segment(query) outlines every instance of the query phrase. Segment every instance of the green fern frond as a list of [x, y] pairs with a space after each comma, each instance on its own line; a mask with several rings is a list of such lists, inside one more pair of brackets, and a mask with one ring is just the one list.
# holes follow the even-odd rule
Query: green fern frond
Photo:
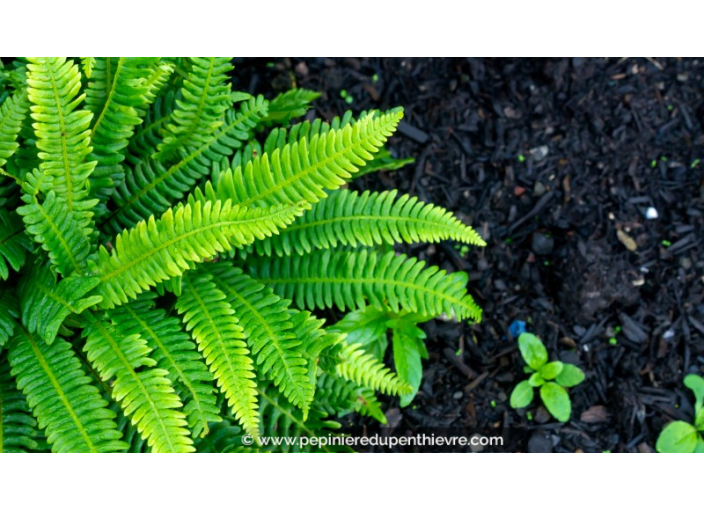
[[305, 137], [299, 142], [284, 146], [283, 150], [275, 150], [270, 157], [266, 153], [246, 165], [235, 170], [223, 172], [214, 187], [206, 185], [206, 196], [210, 199], [230, 199], [241, 205], [269, 205], [277, 203], [304, 200], [311, 204], [327, 196], [324, 189], [332, 190], [344, 185], [346, 180], [369, 160], [373, 159], [373, 155], [393, 132], [402, 117], [402, 112], [392, 112], [373, 118], [369, 116], [340, 130], [327, 132], [308, 141]]
[[160, 95], [156, 99], [150, 106], [146, 114], [143, 122], [136, 130], [130, 141], [128, 148], [128, 160], [132, 167], [136, 167], [139, 163], [147, 160], [151, 160], [151, 156], [156, 152], [158, 144], [163, 140], [161, 134], [165, 126], [169, 121], [172, 113], [176, 106], [176, 101], [177, 95], [173, 92], [169, 92], [164, 95]]
[[167, 316], [165, 312], [157, 308], [153, 300], [156, 296], [151, 293], [145, 293], [136, 300], [113, 310], [109, 314], [119, 333], [124, 336], [137, 335], [146, 340], [149, 348], [153, 350], [151, 357], [156, 361], [158, 367], [168, 371], [171, 383], [182, 388], [181, 394], [185, 405], [183, 410], [187, 417], [189, 427], [195, 437], [203, 436], [209, 432], [209, 422], [217, 422], [221, 420], [214, 393], [213, 378], [191, 339], [181, 329], [178, 319]]
[[51, 346], [37, 339], [21, 327], [19, 333], [11, 343], [8, 357], [18, 388], [23, 391], [40, 427], [46, 431], [47, 439], [54, 452], [106, 452], [123, 450], [127, 446], [120, 440], [121, 436], [114, 420], [115, 414], [107, 408], [107, 403], [83, 371], [80, 362], [73, 352], [70, 343], [58, 338]]
[[186, 328], [195, 340], [218, 384], [225, 395], [235, 416], [249, 434], [257, 437], [259, 418], [257, 412], [256, 385], [253, 363], [244, 340], [243, 328], [239, 326], [235, 314], [224, 293], [217, 288], [210, 275], [189, 273], [184, 278], [182, 295], [177, 299], [176, 308], [183, 318]]
[[227, 73], [233, 69], [229, 58], [210, 57], [210, 58], [191, 58], [192, 67], [181, 89], [182, 99], [177, 100], [178, 107], [171, 116], [171, 121], [166, 127], [166, 135], [155, 156], [156, 160], [165, 161], [174, 157], [175, 153], [182, 148], [191, 149], [207, 143], [207, 133], [211, 133], [222, 124], [221, 116], [231, 106], [229, 78]]
[[362, 344], [345, 344], [338, 354], [339, 361], [336, 367], [337, 375], [347, 380], [354, 382], [359, 385], [391, 395], [401, 395], [410, 394], [413, 390], [409, 384], [401, 380], [371, 354], [367, 354]]
[[4, 166], [6, 162], [15, 152], [20, 147], [16, 140], [21, 129], [29, 108], [29, 103], [26, 90], [22, 90], [14, 93], [13, 95], [3, 102], [0, 108], [0, 170]]
[[48, 254], [53, 267], [56, 267], [59, 273], [65, 276], [73, 274], [82, 275], [87, 271], [87, 261], [91, 247], [89, 241], [85, 235], [85, 229], [81, 228], [80, 221], [70, 209], [68, 203], [57, 195], [55, 191], [49, 191], [42, 203], [34, 183], [40, 182], [43, 176], [37, 176], [37, 172], [27, 175], [28, 182], [24, 184], [25, 192], [21, 197], [27, 203], [16, 210], [22, 217], [27, 232]]
[[278, 232], [303, 211], [301, 205], [283, 205], [265, 209], [249, 209], [217, 201], [219, 202], [196, 202], [171, 208], [158, 220], [142, 221], [132, 229], [117, 236], [113, 253], [109, 255], [105, 248], [100, 248], [98, 266], [100, 281], [97, 292], [105, 298], [101, 306], [108, 308], [124, 303], [155, 284], [182, 274], [195, 262], [201, 262], [233, 247], [241, 247]]
[[439, 242], [447, 239], [483, 247], [487, 245], [472, 228], [464, 224], [443, 208], [421, 202], [416, 198], [405, 194], [397, 198], [398, 191], [372, 193], [365, 191], [362, 195], [348, 190], [339, 190], [315, 205], [278, 236], [255, 242], [254, 247], [259, 254], [285, 256], [295, 252], [302, 254], [318, 249], [328, 249], [343, 245], [370, 247], [385, 244], [424, 242]]
[[33, 264], [32, 271], [21, 279], [19, 288], [20, 306], [23, 323], [30, 333], [37, 333], [43, 340], [49, 344], [53, 342], [64, 320], [71, 314], [79, 314], [103, 300], [100, 296], [91, 296], [85, 297], [99, 282], [98, 278], [74, 276], [63, 279], [57, 283], [56, 278], [42, 259], [36, 259]]
[[418, 313], [424, 316], [436, 316], [444, 313], [462, 319], [481, 320], [481, 310], [467, 293], [466, 288], [468, 279], [466, 273], [458, 272], [448, 274], [435, 266], [426, 267], [425, 262], [390, 252], [380, 256], [374, 251], [363, 249], [356, 252], [317, 251], [306, 255], [294, 255], [284, 258], [255, 258], [247, 261], [247, 271], [257, 280], [271, 286], [277, 295], [293, 300], [299, 308], [329, 308], [335, 305], [341, 310], [361, 308], [368, 302], [373, 306], [398, 312], [402, 310]]
[[213, 424], [208, 435], [198, 439], [196, 442], [196, 448], [199, 453], [259, 453], [259, 449], [251, 446], [244, 446], [242, 440], [244, 433], [242, 428], [233, 417], [227, 416], [221, 422]]
[[95, 205], [94, 201], [86, 200], [88, 192], [85, 185], [96, 164], [85, 160], [91, 152], [89, 127], [92, 116], [90, 111], [78, 109], [86, 94], [80, 94], [81, 78], [78, 66], [64, 58], [31, 58], [28, 67], [29, 72], [27, 77], [28, 95], [31, 105], [31, 117], [36, 121], [33, 125], [36, 135], [41, 163], [39, 167], [45, 177], [41, 182], [41, 192], [54, 191], [56, 195], [65, 201], [69, 212], [77, 215], [80, 225], [91, 230], [90, 224], [92, 213], [90, 209]]
[[85, 349], [88, 359], [98, 372], [103, 381], [109, 381], [114, 378], [112, 385], [112, 397], [121, 404], [124, 413], [131, 421], [155, 452], [187, 452], [194, 451], [185, 416], [179, 409], [183, 405], [170, 383], [167, 370], [155, 368], [156, 362], [149, 357], [151, 350], [139, 335], [124, 336], [115, 331], [114, 326], [102, 323], [99, 319], [90, 321], [84, 332], [86, 339]]
[[282, 300], [264, 285], [246, 275], [239, 269], [227, 263], [221, 263], [206, 266], [205, 270], [213, 276], [212, 280], [227, 298], [243, 331], [252, 354], [263, 375], [273, 382], [291, 403], [307, 412], [314, 395], [314, 388], [307, 373], [307, 363], [301, 341], [293, 328], [288, 308], [290, 301]]
[[153, 86], [156, 90], [166, 81], [165, 70], [158, 66], [159, 59], [151, 57], [128, 58], [120, 56], [114, 63], [105, 60], [104, 65], [96, 66], [95, 80], [89, 80], [89, 91], [94, 90], [97, 83], [104, 84], [107, 77], [101, 73], [107, 73], [109, 64], [110, 80], [100, 92], [106, 95], [98, 100], [93, 96], [87, 103], [96, 116], [91, 135], [94, 150], [90, 157], [97, 165], [91, 177], [91, 195], [103, 199], [109, 197], [124, 178], [124, 170], [121, 164], [125, 157], [125, 150], [136, 126], [140, 124], [148, 106], [155, 97]]
[[9, 288], [0, 289], [0, 352], [9, 339], [12, 337], [16, 325], [16, 321], [19, 317], [19, 303]]
[[19, 271], [25, 263], [27, 250], [30, 244], [24, 232], [23, 224], [21, 218], [13, 211], [9, 211], [4, 209], [0, 209], [0, 279], [7, 280], [9, 276], [9, 268]]
[[184, 154], [181, 160], [168, 167], [157, 161], [143, 159], [127, 176], [127, 180], [118, 188], [114, 200], [118, 207], [110, 216], [111, 227], [116, 231], [132, 226], [141, 220], [162, 213], [168, 209], [172, 203], [180, 201], [194, 186], [198, 180], [210, 174], [213, 164], [223, 160], [228, 157], [253, 134], [253, 129], [266, 113], [268, 103], [262, 96], [241, 104], [239, 111], [229, 110], [224, 117], [224, 124], [219, 126], [213, 131], [201, 137], [203, 143]]
[[310, 107], [310, 103], [321, 96], [321, 93], [306, 89], [300, 88], [289, 90], [278, 95], [270, 102], [269, 114], [266, 117], [266, 123], [274, 123], [286, 126], [294, 118], [303, 116]]
[[16, 387], [16, 383], [10, 373], [10, 367], [7, 360], [3, 356], [0, 360], [0, 453], [16, 453], [38, 449], [39, 445], [36, 440], [37, 434], [37, 422], [32, 416], [24, 395]]

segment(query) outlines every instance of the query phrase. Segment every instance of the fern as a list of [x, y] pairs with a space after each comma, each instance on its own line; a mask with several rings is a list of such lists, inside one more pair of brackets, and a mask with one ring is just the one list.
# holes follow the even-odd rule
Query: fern
[[107, 404], [82, 370], [78, 359], [73, 352], [70, 344], [61, 338], [49, 346], [25, 330], [21, 329], [10, 348], [8, 358], [19, 389], [23, 391], [40, 427], [46, 430], [47, 438], [54, 452], [105, 452], [123, 450], [126, 445], [120, 440], [121, 436], [114, 421], [115, 414], [107, 408]]
[[187, 204], [168, 211], [158, 220], [141, 221], [136, 227], [117, 236], [115, 249], [111, 256], [103, 247], [99, 253], [98, 270], [100, 275], [99, 294], [104, 298], [101, 306], [107, 308], [124, 303], [155, 284], [182, 274], [195, 262], [200, 262], [232, 247], [241, 247], [279, 231], [301, 213], [301, 207], [297, 205], [274, 206], [268, 209], [249, 209], [218, 201]]
[[157, 363], [149, 357], [151, 350], [139, 335], [124, 336], [115, 331], [114, 327], [92, 318], [84, 332], [87, 338], [85, 349], [88, 359], [96, 369], [104, 382], [114, 378], [112, 385], [112, 397], [121, 404], [122, 410], [137, 428], [139, 432], [156, 452], [194, 452], [185, 417], [178, 409], [183, 405], [167, 377], [168, 371], [158, 368], [151, 368]]
[[327, 196], [323, 189], [335, 189], [345, 184], [345, 179], [349, 177], [368, 161], [393, 131], [402, 117], [402, 112], [383, 114], [375, 119], [369, 116], [352, 125], [314, 137], [309, 142], [305, 137], [298, 142], [284, 146], [283, 150], [275, 150], [270, 159], [266, 154], [235, 170], [222, 173], [213, 191], [206, 195], [210, 199], [216, 197], [222, 200], [229, 198], [241, 205], [269, 205], [281, 202], [303, 200], [311, 204]]
[[216, 285], [223, 293], [234, 311], [254, 358], [262, 373], [273, 382], [291, 403], [307, 411], [313, 399], [314, 388], [307, 373], [307, 362], [302, 346], [303, 342], [294, 330], [288, 306], [289, 302], [280, 299], [262, 284], [245, 275], [241, 270], [225, 262], [207, 269]]
[[178, 320], [172, 317], [168, 317], [164, 311], [156, 308], [154, 301], [155, 294], [145, 293], [131, 303], [117, 308], [109, 314], [118, 332], [125, 337], [136, 335], [146, 340], [149, 348], [153, 350], [152, 357], [159, 368], [168, 372], [168, 376], [172, 384], [177, 383], [185, 402], [184, 412], [194, 437], [205, 435], [209, 432], [209, 422], [217, 422], [221, 420], [216, 403], [215, 389], [212, 384], [213, 378], [197, 351], [196, 346], [187, 334], [182, 331]]
[[15, 453], [40, 449], [36, 439], [37, 435], [37, 422], [32, 416], [24, 395], [16, 388], [16, 383], [10, 374], [10, 369], [7, 359], [0, 357], [0, 453]]
[[182, 314], [187, 330], [191, 331], [210, 369], [227, 398], [236, 418], [248, 433], [256, 437], [259, 419], [257, 412], [255, 375], [252, 362], [244, 340], [244, 334], [226, 297], [217, 287], [209, 275], [197, 275], [186, 280], [183, 293], [177, 301], [177, 309]]
[[425, 262], [389, 252], [379, 257], [376, 252], [365, 250], [354, 252], [338, 252], [324, 250], [305, 255], [285, 258], [262, 258], [248, 262], [247, 270], [258, 280], [271, 286], [277, 294], [293, 300], [300, 308], [329, 308], [335, 305], [341, 310], [360, 308], [368, 303], [376, 307], [390, 309], [396, 312], [404, 310], [427, 316], [446, 314], [461, 319], [481, 320], [481, 311], [472, 298], [466, 293], [467, 277], [464, 273], [447, 274], [436, 267], [425, 267]]
[[[229, 58], [83, 57], [79, 58], [32, 58], [15, 62], [12, 70], [0, 69], [0, 450], [11, 451], [103, 452], [349, 451], [339, 444], [311, 448], [289, 442], [295, 437], [340, 438], [336, 417], [354, 412], [386, 422], [377, 391], [409, 403], [419, 386], [424, 334], [415, 324], [441, 314], [478, 321], [482, 312], [467, 293], [467, 278], [389, 251], [397, 243], [452, 241], [483, 246], [482, 238], [447, 211], [394, 191], [360, 194], [342, 189], [353, 177], [406, 161], [392, 159], [385, 145], [404, 114], [401, 109], [346, 114], [327, 123], [318, 119], [290, 125], [291, 120], [305, 113], [319, 93], [298, 89], [271, 99], [231, 90]], [[311, 311], [334, 307], [353, 311], [332, 327]], [[395, 375], [383, 362], [389, 326], [393, 331]]]
[[485, 243], [472, 228], [463, 224], [445, 209], [420, 202], [414, 197], [403, 195], [397, 199], [397, 191], [378, 193], [364, 192], [361, 196], [356, 192], [341, 190], [317, 204], [278, 236], [255, 243], [254, 247], [260, 254], [285, 256], [295, 252], [305, 254], [317, 249], [328, 249], [342, 245], [370, 247], [385, 244], [391, 245], [402, 242], [439, 242], [447, 239], [483, 247]]
[[170, 159], [175, 153], [183, 148], [189, 149], [207, 143], [207, 135], [222, 124], [220, 117], [231, 105], [230, 88], [227, 82], [227, 73], [233, 68], [230, 64], [228, 58], [191, 58], [192, 67], [181, 89], [182, 99], [177, 101], [178, 107], [171, 116], [171, 121], [165, 128], [167, 134], [154, 157], [162, 161]]

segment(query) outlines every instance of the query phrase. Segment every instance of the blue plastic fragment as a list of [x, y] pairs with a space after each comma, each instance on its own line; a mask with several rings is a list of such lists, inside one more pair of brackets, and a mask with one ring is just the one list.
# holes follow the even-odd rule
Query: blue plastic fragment
[[517, 339], [521, 334], [526, 332], [526, 322], [518, 320], [514, 320], [509, 327], [509, 332], [512, 338]]

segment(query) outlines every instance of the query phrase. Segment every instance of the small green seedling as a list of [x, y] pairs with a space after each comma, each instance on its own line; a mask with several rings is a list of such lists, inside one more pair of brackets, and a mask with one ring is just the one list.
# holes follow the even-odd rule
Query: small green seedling
[[584, 373], [577, 366], [559, 361], [549, 362], [547, 350], [541, 340], [536, 336], [530, 333], [523, 333], [518, 337], [519, 348], [522, 356], [528, 366], [524, 368], [525, 372], [532, 375], [515, 387], [510, 398], [510, 405], [515, 409], [527, 407], [534, 399], [534, 388], [540, 388], [540, 396], [547, 410], [558, 420], [563, 423], [568, 421], [571, 414], [571, 402], [566, 388], [578, 385], [585, 379]]
[[658, 438], [656, 445], [657, 451], [661, 453], [704, 453], [704, 378], [698, 375], [690, 374], [684, 378], [684, 384], [695, 394], [695, 407], [694, 424], [682, 421], [675, 421], [670, 423], [663, 429]]

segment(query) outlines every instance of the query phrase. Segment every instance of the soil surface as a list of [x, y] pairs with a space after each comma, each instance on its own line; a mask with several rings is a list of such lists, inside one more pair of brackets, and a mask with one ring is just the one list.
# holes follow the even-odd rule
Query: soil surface
[[[407, 252], [448, 270], [469, 272], [471, 292], [484, 310], [483, 322], [473, 325], [435, 320], [425, 325], [430, 359], [424, 362], [423, 386], [411, 407], [399, 408], [397, 399], [385, 400], [390, 425], [404, 431], [428, 428], [492, 430], [509, 438], [501, 451], [651, 452], [662, 426], [672, 419], [692, 420], [692, 395], [681, 383], [686, 373], [704, 373], [704, 252], [701, 247], [704, 229], [704, 59], [323, 59], [241, 60], [235, 72], [238, 88], [271, 96], [294, 85], [323, 92], [311, 114], [328, 119], [345, 111], [405, 107], [405, 118], [390, 146], [397, 157], [414, 157], [417, 162], [398, 171], [367, 175], [353, 184], [360, 189], [398, 189], [445, 207], [479, 230], [489, 246], [464, 252], [453, 243], [409, 246]], [[559, 424], [535, 401], [527, 410], [512, 410], [507, 402], [514, 386], [524, 377], [522, 361], [508, 327], [516, 320], [527, 322], [527, 329], [544, 339], [552, 358], [578, 364], [588, 376], [585, 382], [570, 391], [574, 410], [570, 422]], [[380, 425], [357, 416], [355, 424], [377, 431]]]

